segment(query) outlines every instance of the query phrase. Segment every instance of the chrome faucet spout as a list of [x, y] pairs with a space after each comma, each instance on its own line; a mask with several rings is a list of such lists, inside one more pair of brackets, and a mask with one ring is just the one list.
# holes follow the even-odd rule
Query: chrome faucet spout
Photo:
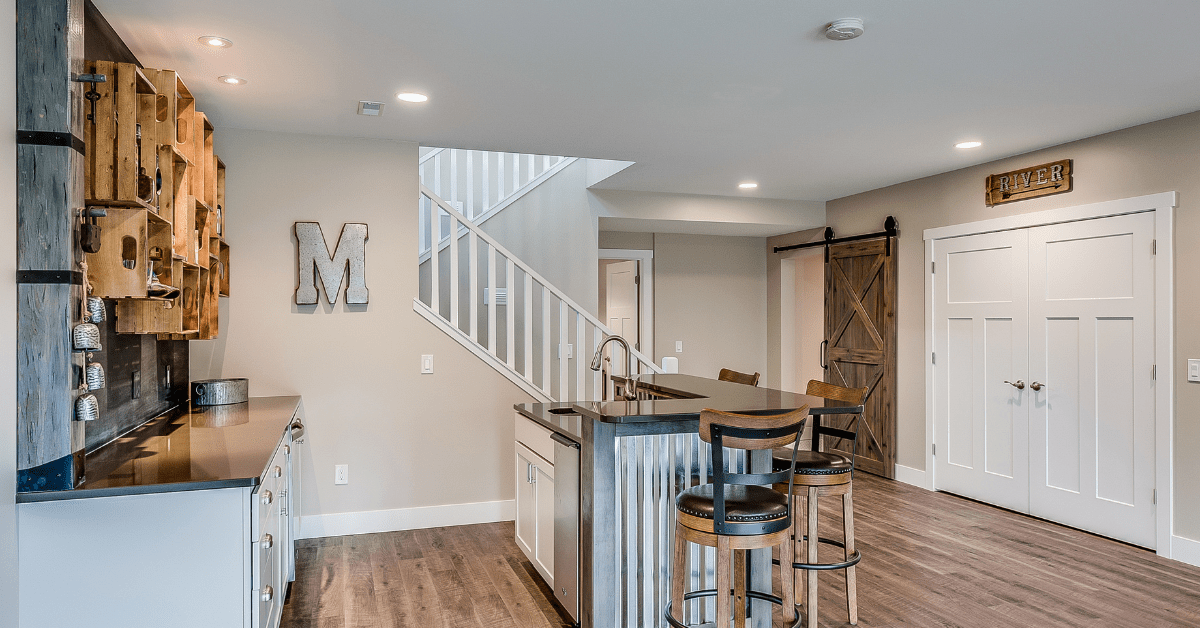
[[628, 341], [622, 337], [614, 334], [606, 336], [602, 342], [598, 345], [590, 366], [593, 371], [599, 371], [601, 367], [602, 356], [604, 347], [610, 342], [616, 342], [620, 344], [625, 351], [627, 360], [627, 367], [625, 373], [627, 384], [624, 389], [623, 396], [626, 400], [635, 400], [637, 397], [637, 380], [636, 376], [633, 372], [633, 355]]

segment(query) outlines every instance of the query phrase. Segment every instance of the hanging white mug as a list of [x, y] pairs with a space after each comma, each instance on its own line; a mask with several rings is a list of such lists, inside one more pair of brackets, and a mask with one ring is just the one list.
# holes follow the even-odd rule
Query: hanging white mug
[[106, 385], [104, 369], [100, 363], [92, 362], [87, 364], [85, 371], [85, 378], [88, 391], [97, 390], [102, 388]]
[[102, 299], [98, 297], [87, 297], [87, 308], [90, 318], [90, 322], [94, 323], [103, 322], [106, 318], [106, 310]]
[[72, 335], [73, 343], [75, 350], [81, 351], [86, 350], [97, 351], [101, 350], [100, 337], [100, 333], [98, 328], [95, 324], [89, 323], [80, 323], [73, 328]]
[[84, 394], [79, 397], [76, 402], [76, 418], [81, 421], [91, 421], [97, 419], [99, 414], [98, 401], [94, 395], [90, 394]]

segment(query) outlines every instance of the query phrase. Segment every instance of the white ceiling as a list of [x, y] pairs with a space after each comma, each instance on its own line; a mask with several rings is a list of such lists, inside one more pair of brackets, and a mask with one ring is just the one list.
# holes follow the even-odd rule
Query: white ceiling
[[[638, 162], [598, 186], [631, 190], [792, 199], [825, 200], [1200, 109], [1200, 3], [1193, 0], [1010, 0], [1000, 1], [732, 0], [475, 1], [449, 0], [94, 0], [145, 66], [178, 69], [217, 128], [243, 128], [412, 140], [429, 145], [629, 160]], [[836, 42], [823, 38], [823, 24], [840, 17], [862, 17], [867, 33], [856, 41]], [[382, 118], [356, 116], [358, 100], [386, 101]], [[229, 50], [211, 50], [195, 42], [200, 35], [219, 35], [235, 42]], [[396, 91], [427, 92], [430, 102], [414, 106], [395, 101]], [[222, 73], [243, 76], [249, 83], [239, 88], [216, 83]], [[985, 147], [969, 151], [954, 149], [954, 142], [979, 138]], [[760, 182], [755, 192], [740, 193], [735, 185], [748, 179]]]

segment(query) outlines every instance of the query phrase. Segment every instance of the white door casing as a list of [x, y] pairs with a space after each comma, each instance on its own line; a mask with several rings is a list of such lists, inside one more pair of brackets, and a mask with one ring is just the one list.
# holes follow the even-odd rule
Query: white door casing
[[939, 452], [936, 458], [937, 487], [1018, 511], [1028, 511], [1028, 412], [1023, 391], [1012, 384], [1024, 385], [1027, 357], [1027, 239], [1024, 231], [1008, 231], [955, 238], [937, 243], [935, 258], [934, 400], [934, 421]]
[[1154, 214], [1149, 212], [1029, 229], [1029, 289], [1030, 353], [1028, 377], [1043, 389], [1029, 389], [1030, 510], [1032, 514], [1145, 547], [1155, 547], [1154, 386]]

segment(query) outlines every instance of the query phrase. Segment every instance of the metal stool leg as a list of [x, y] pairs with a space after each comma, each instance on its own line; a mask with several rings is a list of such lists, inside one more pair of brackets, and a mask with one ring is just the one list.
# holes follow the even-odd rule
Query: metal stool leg
[[[845, 546], [844, 551], [845, 560], [849, 561], [855, 550], [852, 489], [848, 489], [846, 493], [842, 495]], [[849, 623], [855, 626], [858, 622], [857, 596], [856, 589], [856, 566], [850, 565], [845, 571]]]

